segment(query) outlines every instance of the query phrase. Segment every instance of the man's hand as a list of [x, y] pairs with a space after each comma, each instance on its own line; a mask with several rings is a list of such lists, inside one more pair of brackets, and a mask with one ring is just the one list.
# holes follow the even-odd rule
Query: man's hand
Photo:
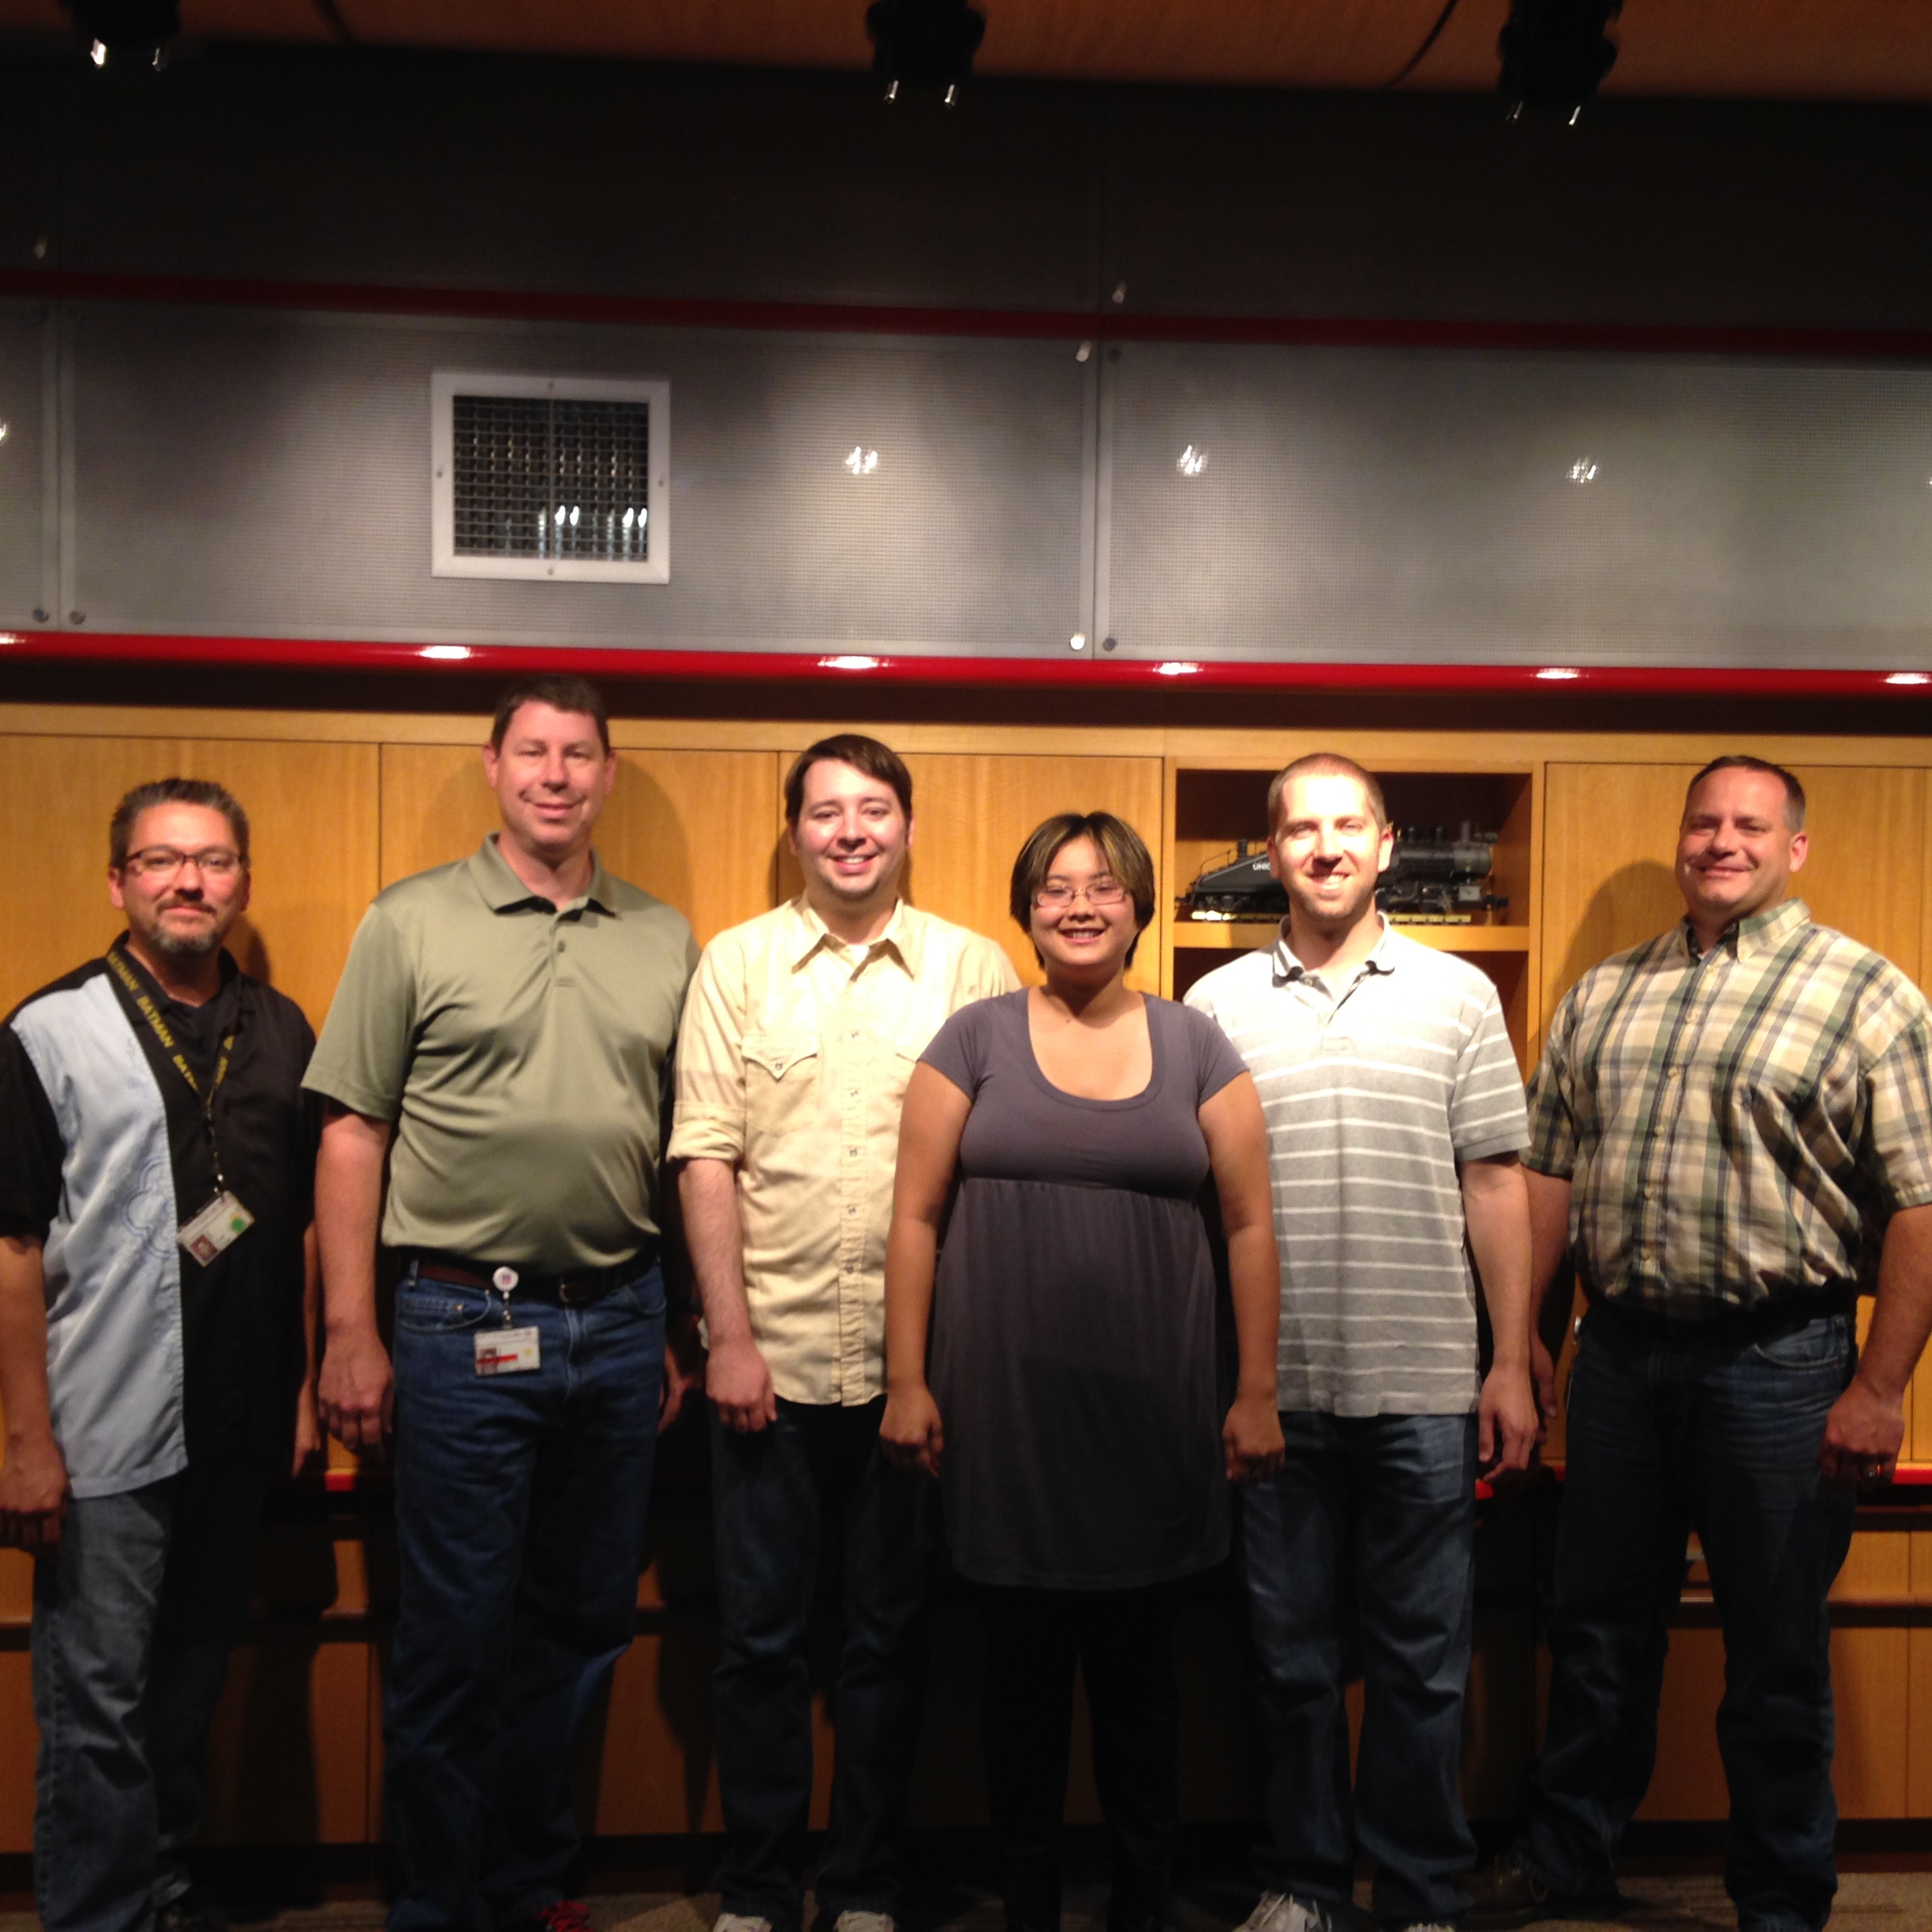
[[349, 1449], [382, 1451], [392, 1425], [393, 1376], [388, 1355], [376, 1333], [357, 1329], [329, 1335], [323, 1360], [318, 1392], [320, 1418], [326, 1428]]
[[1530, 1374], [1495, 1366], [1485, 1380], [1478, 1401], [1478, 1471], [1485, 1477], [1526, 1471], [1533, 1453], [1543, 1433], [1542, 1420], [1531, 1384], [1537, 1373], [1535, 1359], [1540, 1344], [1532, 1342]]
[[770, 1425], [777, 1416], [777, 1399], [768, 1366], [754, 1342], [748, 1338], [715, 1344], [710, 1353], [706, 1372], [706, 1391], [724, 1425], [737, 1433], [754, 1432]]
[[1226, 1480], [1233, 1484], [1254, 1482], [1279, 1471], [1285, 1456], [1285, 1447], [1275, 1400], [1271, 1392], [1246, 1396], [1237, 1395], [1225, 1418], [1222, 1434]]
[[1890, 1480], [1895, 1470], [1904, 1436], [1903, 1401], [1891, 1401], [1870, 1387], [1862, 1376], [1855, 1376], [1829, 1413], [1819, 1451], [1820, 1466], [1827, 1481], [1846, 1490]]
[[695, 1315], [686, 1309], [672, 1313], [667, 1320], [657, 1430], [661, 1435], [671, 1428], [682, 1412], [687, 1395], [701, 1386], [705, 1376], [705, 1353], [698, 1336], [698, 1324]]
[[941, 1414], [928, 1387], [922, 1383], [916, 1389], [889, 1394], [880, 1425], [879, 1439], [883, 1452], [895, 1467], [903, 1470], [916, 1470], [933, 1479], [938, 1477], [943, 1447], [943, 1430]]
[[51, 1433], [43, 1432], [8, 1441], [5, 1464], [0, 1466], [0, 1546], [17, 1548], [36, 1554], [53, 1552], [59, 1544], [69, 1495], [68, 1476], [60, 1451]]

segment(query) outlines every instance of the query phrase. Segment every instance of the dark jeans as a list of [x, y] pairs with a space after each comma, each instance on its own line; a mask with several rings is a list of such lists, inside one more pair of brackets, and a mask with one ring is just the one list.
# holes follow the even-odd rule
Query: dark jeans
[[1144, 1932], [1159, 1925], [1167, 1889], [1178, 1816], [1178, 1698], [1172, 1651], [1177, 1595], [1174, 1585], [1103, 1591], [985, 1587], [981, 1592], [987, 1634], [983, 1715], [985, 1762], [990, 1814], [1005, 1862], [1005, 1921], [1017, 1932], [1054, 1932], [1060, 1924], [1063, 1827], [1076, 1663], [1084, 1680], [1091, 1721], [1093, 1769], [1113, 1855], [1108, 1932]]
[[491, 1932], [556, 1900], [578, 1840], [567, 1781], [571, 1751], [591, 1704], [632, 1637], [656, 1440], [665, 1311], [661, 1275], [655, 1267], [591, 1305], [571, 1309], [515, 1297], [513, 1324], [539, 1330], [541, 1364], [537, 1370], [483, 1377], [474, 1371], [474, 1336], [503, 1320], [503, 1296], [410, 1275], [396, 1295], [395, 1508], [400, 1590], [384, 1717], [388, 1801], [403, 1881], [388, 1922], [395, 1932]]
[[739, 1436], [712, 1417], [713, 1492], [721, 1647], [714, 1680], [715, 1753], [728, 1843], [718, 1877], [723, 1911], [768, 1919], [780, 1932], [796, 1932], [801, 1921], [813, 1759], [807, 1637], [822, 1535], [834, 1524], [842, 1534], [844, 1634], [832, 1704], [837, 1739], [829, 1823], [817, 1867], [816, 1896], [823, 1912], [895, 1911], [901, 1889], [898, 1836], [916, 1748], [925, 1667], [926, 1600], [936, 1499], [928, 1481], [889, 1466], [877, 1443], [884, 1398], [863, 1406], [803, 1405], [779, 1398], [776, 1421], [762, 1430]]
[[200, 1826], [205, 1794], [204, 1747], [232, 1645], [245, 1630], [260, 1510], [272, 1473], [256, 1463], [204, 1466], [129, 1492], [71, 1502], [58, 1550], [36, 1561], [31, 1644], [33, 1705], [40, 1735], [34, 1844], [36, 1906], [47, 1932], [138, 1932], [189, 1888], [185, 1855]]
[[[1264, 1807], [1268, 1833], [1256, 1859], [1264, 1888], [1347, 1911], [1358, 1847], [1375, 1859], [1372, 1909], [1385, 1924], [1455, 1921], [1467, 1907], [1458, 1877], [1473, 1864], [1475, 1850], [1458, 1789], [1462, 1712], [1472, 1651], [1477, 1419], [1472, 1415], [1346, 1417], [1299, 1410], [1280, 1416], [1287, 1451], [1282, 1473], [1245, 1493], [1241, 1547], [1269, 1765]], [[1360, 1639], [1365, 1708], [1352, 1794], [1344, 1657], [1350, 1627]]]
[[1557, 1546], [1550, 1716], [1521, 1857], [1530, 1870], [1565, 1893], [1598, 1893], [1614, 1884], [1616, 1849], [1649, 1781], [1657, 1748], [1657, 1715], [1671, 1615], [1683, 1582], [1687, 1531], [1699, 1535], [1724, 1633], [1727, 1683], [1717, 1727], [1732, 1800], [1726, 1883], [1747, 1932], [1824, 1926], [1834, 1896], [1833, 1725], [1825, 1594], [1848, 1549], [1854, 1502], [1824, 1484], [1816, 1461], [1825, 1417], [1850, 1379], [1856, 1357], [1851, 1316], [1836, 1313], [1765, 1339], [1653, 1324], [1601, 1307], [1584, 1320], [1568, 1395], [1568, 1459]]

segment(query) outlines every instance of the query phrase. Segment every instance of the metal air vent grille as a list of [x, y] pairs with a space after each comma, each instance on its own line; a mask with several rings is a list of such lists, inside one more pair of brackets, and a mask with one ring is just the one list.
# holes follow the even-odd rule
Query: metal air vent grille
[[459, 556], [519, 556], [642, 562], [650, 557], [649, 504], [650, 410], [648, 403], [458, 395], [453, 398], [453, 547]]
[[661, 383], [437, 374], [432, 382], [436, 574], [668, 580], [668, 534], [664, 526], [668, 409], [668, 385]]

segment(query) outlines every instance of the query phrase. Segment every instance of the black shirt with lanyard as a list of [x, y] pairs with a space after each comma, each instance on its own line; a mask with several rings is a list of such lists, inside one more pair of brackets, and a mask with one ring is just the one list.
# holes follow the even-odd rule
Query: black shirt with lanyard
[[173, 1000], [119, 940], [106, 957], [108, 972], [164, 1101], [178, 1225], [187, 1229], [219, 1195], [231, 1195], [247, 1211], [250, 1223], [220, 1246], [179, 1249], [186, 1429], [189, 1455], [281, 1456], [293, 1427], [293, 1395], [301, 1372], [302, 1234], [311, 1216], [316, 1109], [299, 1088], [313, 1038], [294, 1004], [242, 975], [224, 952], [219, 991], [200, 1008]]

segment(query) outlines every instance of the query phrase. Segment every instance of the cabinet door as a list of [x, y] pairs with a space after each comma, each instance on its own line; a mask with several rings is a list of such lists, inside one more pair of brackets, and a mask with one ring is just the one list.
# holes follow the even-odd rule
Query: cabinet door
[[[1542, 951], [1546, 1015], [1582, 973], [1609, 953], [1652, 936], [1683, 915], [1672, 868], [1685, 789], [1698, 764], [1552, 764], [1546, 781]], [[1810, 852], [1792, 884], [1817, 918], [1881, 952], [1916, 979], [1921, 968], [1926, 774], [1916, 769], [1799, 766], [1795, 771], [1808, 792]]]
[[0, 739], [0, 822], [32, 831], [37, 891], [30, 915], [13, 919], [0, 960], [0, 1012], [102, 950], [125, 923], [108, 902], [106, 879], [110, 816], [120, 798], [137, 784], [174, 775], [215, 781], [228, 788], [250, 817], [252, 836], [252, 903], [228, 942], [239, 963], [295, 1000], [319, 1028], [354, 930], [376, 883], [376, 748], [369, 745], [166, 736], [62, 737], [20, 735]]
[[[673, 905], [690, 919], [701, 945], [725, 927], [757, 915], [773, 904], [778, 841], [778, 761], [769, 752], [621, 748], [616, 786], [597, 829], [596, 847], [610, 871]], [[496, 802], [484, 781], [479, 752], [472, 746], [389, 744], [382, 753], [382, 878], [385, 886], [423, 869], [463, 857], [501, 822]]]

